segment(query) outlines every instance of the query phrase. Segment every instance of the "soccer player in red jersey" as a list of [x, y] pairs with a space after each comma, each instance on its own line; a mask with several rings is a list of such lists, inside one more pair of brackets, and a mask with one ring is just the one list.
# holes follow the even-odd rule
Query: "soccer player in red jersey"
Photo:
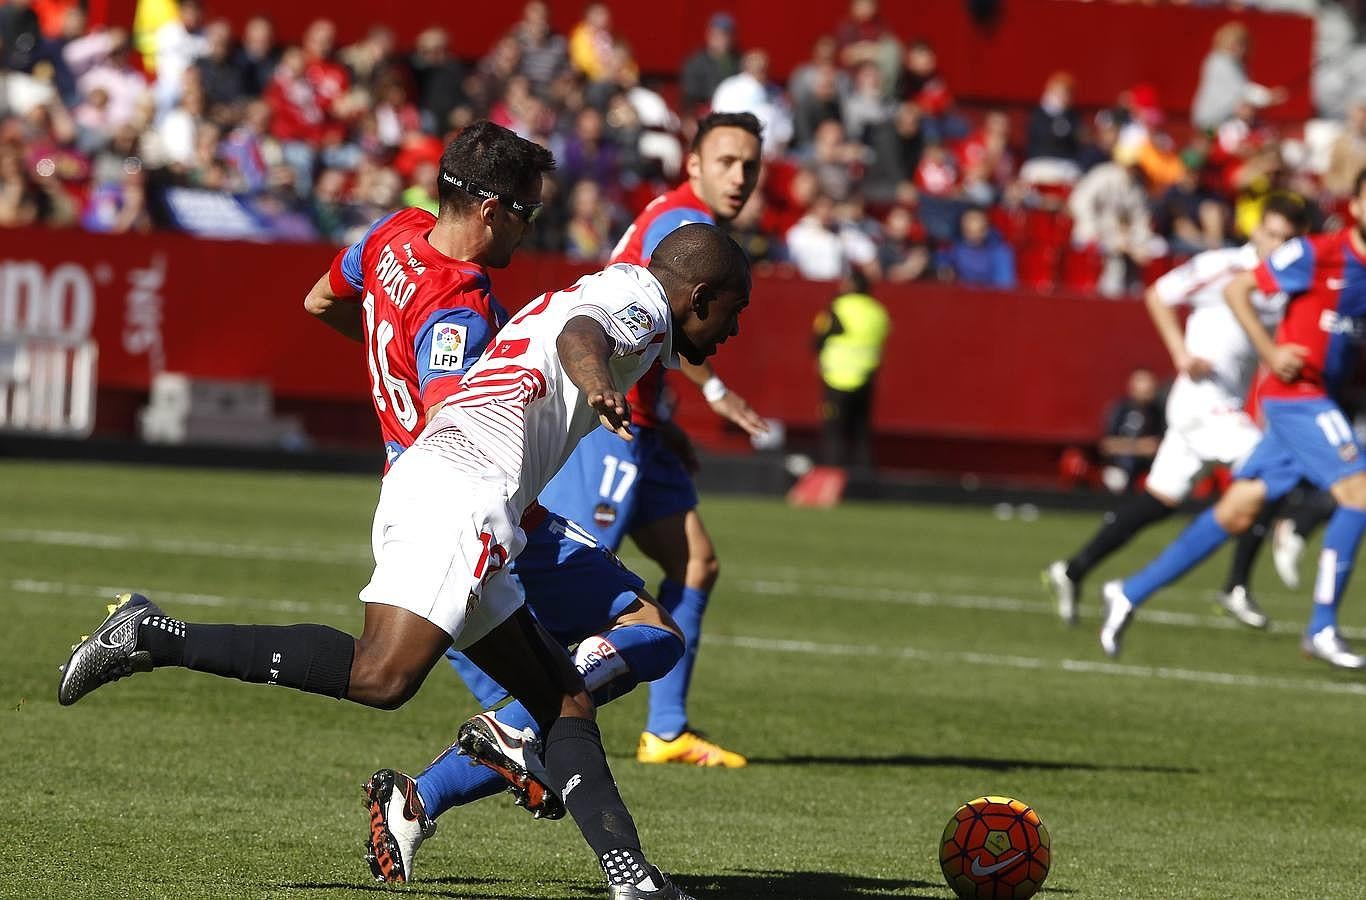
[[[1325, 530], [1310, 619], [1302, 641], [1303, 652], [1341, 668], [1365, 668], [1366, 657], [1352, 651], [1337, 629], [1337, 614], [1366, 526], [1366, 458], [1337, 398], [1349, 382], [1366, 337], [1366, 172], [1359, 173], [1350, 209], [1356, 223], [1338, 233], [1296, 238], [1283, 245], [1251, 271], [1235, 276], [1224, 290], [1226, 298], [1266, 367], [1255, 389], [1268, 427], [1264, 439], [1236, 472], [1237, 479], [1215, 506], [1201, 515], [1148, 567], [1126, 580], [1110, 582], [1102, 591], [1106, 614], [1101, 633], [1101, 646], [1109, 656], [1118, 655], [1122, 636], [1140, 603], [1204, 559], [1231, 535], [1251, 527], [1266, 502], [1286, 495], [1302, 478], [1331, 493], [1338, 504]], [[1250, 299], [1253, 289], [1285, 292], [1290, 298], [1274, 340], [1258, 320]]]
[[[720, 569], [715, 550], [697, 509], [698, 497], [689, 471], [697, 466], [686, 435], [670, 418], [664, 401], [664, 371], [658, 365], [639, 382], [628, 397], [632, 409], [631, 442], [601, 428], [585, 439], [545, 491], [542, 502], [591, 530], [604, 544], [616, 551], [628, 532], [638, 548], [664, 570], [656, 598], [683, 630], [687, 649], [683, 658], [668, 675], [651, 683], [647, 723], [639, 741], [637, 760], [650, 763], [674, 762], [709, 767], [741, 767], [747, 759], [699, 735], [690, 725], [686, 703], [697, 652], [703, 615]], [[686, 161], [688, 181], [649, 203], [624, 234], [613, 253], [612, 261], [646, 265], [659, 242], [676, 228], [693, 222], [726, 223], [735, 217], [753, 192], [760, 173], [761, 134], [758, 119], [750, 113], [711, 114], [701, 121]], [[766, 430], [766, 424], [740, 396], [728, 390], [709, 366], [683, 363], [684, 374], [698, 387], [714, 411], [754, 436]]]

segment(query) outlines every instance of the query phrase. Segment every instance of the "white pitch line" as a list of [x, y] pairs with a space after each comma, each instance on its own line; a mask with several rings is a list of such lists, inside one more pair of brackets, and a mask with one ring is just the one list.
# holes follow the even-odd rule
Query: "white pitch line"
[[1166, 667], [1156, 667], [1071, 659], [1051, 659], [972, 652], [946, 652], [907, 647], [886, 647], [761, 638], [745, 636], [707, 635], [707, 643], [764, 651], [829, 656], [905, 659], [939, 664], [987, 666], [1185, 682], [1260, 689], [1278, 689], [1319, 693], [1366, 696], [1366, 684], [1358, 683], [1272, 677]]
[[[853, 601], [888, 603], [929, 608], [943, 608], [1056, 616], [1054, 606], [1047, 602], [1022, 599], [1014, 596], [932, 591], [843, 582], [826, 584], [805, 579], [807, 574], [828, 578], [835, 573], [820, 567], [780, 566], [759, 570], [741, 565], [732, 567], [731, 571], [763, 571], [766, 577], [735, 578], [729, 582], [750, 593], [787, 596], [803, 594]], [[87, 549], [134, 550], [180, 556], [303, 562], [331, 565], [352, 563], [362, 567], [371, 564], [370, 548], [360, 545], [336, 545], [326, 548], [304, 545], [268, 545], [180, 539], [147, 538], [91, 532], [31, 529], [4, 529], [0, 531], [0, 542], [82, 547]], [[1176, 611], [1143, 609], [1138, 618], [1141, 622], [1175, 627], [1228, 630], [1245, 628], [1226, 616], [1211, 616]], [[1274, 621], [1267, 630], [1279, 634], [1299, 634], [1302, 626], [1299, 621]], [[1366, 638], [1366, 629], [1343, 627], [1342, 635], [1355, 639]], [[792, 580], [767, 577], [772, 572], [791, 576]]]
[[[1272, 689], [1366, 696], [1366, 684], [1273, 677], [1166, 667], [1136, 666], [1116, 663], [1069, 659], [1053, 659], [963, 651], [954, 652], [905, 647], [885, 647], [863, 644], [835, 643], [765, 638], [740, 635], [708, 635], [707, 644], [761, 651], [825, 656], [912, 660], [937, 664], [982, 666], [1197, 683], [1259, 689]], [[296, 613], [328, 611], [334, 613], [354, 612], [355, 608], [327, 602], [307, 602], [157, 591], [156, 597], [170, 602], [213, 607], [244, 607]], [[19, 579], [8, 582], [10, 591], [95, 599], [114, 595], [118, 589], [112, 587]]]

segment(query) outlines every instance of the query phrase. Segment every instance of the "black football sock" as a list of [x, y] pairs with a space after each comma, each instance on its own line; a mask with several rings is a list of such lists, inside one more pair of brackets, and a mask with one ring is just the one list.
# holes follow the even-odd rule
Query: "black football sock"
[[1070, 580], [1079, 582], [1102, 561], [1129, 541], [1138, 531], [1169, 516], [1174, 510], [1144, 490], [1123, 502], [1119, 507], [1105, 515], [1102, 526], [1085, 546], [1067, 562], [1067, 575]]
[[1310, 493], [1297, 505], [1292, 517], [1296, 534], [1307, 539], [1314, 531], [1331, 517], [1337, 506], [1329, 491], [1315, 491]]
[[545, 769], [588, 844], [597, 855], [607, 877], [612, 884], [641, 884], [652, 877], [653, 872], [640, 849], [640, 840], [633, 820], [622, 799], [609, 769], [596, 723], [588, 719], [562, 716], [556, 719], [545, 733], [543, 741]]
[[346, 695], [355, 646], [354, 638], [329, 626], [310, 624], [285, 626], [192, 624], [164, 616], [151, 616], [139, 626], [139, 646], [149, 651], [155, 666], [178, 666], [253, 683], [285, 685], [307, 692], [342, 698]]
[[1233, 559], [1223, 591], [1227, 593], [1240, 586], [1250, 590], [1250, 582], [1253, 565], [1269, 530], [1270, 524], [1276, 512], [1276, 504], [1270, 504], [1264, 508], [1252, 526], [1244, 533], [1238, 537], [1234, 545]]

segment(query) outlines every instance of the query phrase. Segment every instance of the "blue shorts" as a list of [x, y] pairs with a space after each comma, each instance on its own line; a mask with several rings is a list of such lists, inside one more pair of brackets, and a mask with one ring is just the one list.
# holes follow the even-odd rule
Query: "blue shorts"
[[1267, 425], [1266, 435], [1234, 475], [1242, 479], [1260, 479], [1266, 484], [1268, 499], [1276, 499], [1288, 493], [1303, 478], [1323, 490], [1353, 473], [1366, 471], [1366, 464], [1352, 427], [1335, 402], [1325, 397], [1300, 400], [1266, 400], [1262, 406]]
[[[560, 645], [569, 646], [606, 629], [637, 597], [637, 593], [644, 590], [644, 582], [621, 563], [614, 554], [578, 525], [552, 513], [537, 527], [527, 533], [527, 545], [512, 563], [512, 574], [523, 590], [528, 608]], [[451, 650], [445, 655], [485, 709], [495, 705], [507, 697], [502, 687], [457, 651]]]
[[661, 441], [657, 429], [631, 426], [635, 439], [629, 442], [600, 427], [583, 439], [558, 474], [541, 493], [541, 503], [590, 529], [607, 546], [617, 551], [626, 535], [647, 524], [697, 507], [697, 491], [681, 459]]

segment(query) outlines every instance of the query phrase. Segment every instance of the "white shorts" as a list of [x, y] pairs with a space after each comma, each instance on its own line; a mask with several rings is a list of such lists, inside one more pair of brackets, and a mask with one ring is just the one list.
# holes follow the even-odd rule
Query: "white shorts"
[[482, 478], [459, 469], [439, 456], [411, 447], [396, 461], [383, 481], [371, 534], [376, 567], [368, 585], [359, 593], [362, 602], [387, 604], [409, 610], [448, 632], [457, 651], [472, 645], [512, 615], [525, 602], [520, 587], [509, 573], [508, 564], [525, 547], [526, 537], [518, 524], [519, 516], [507, 499], [516, 486], [496, 477]]
[[1150, 492], [1174, 501], [1184, 500], [1196, 482], [1218, 464], [1233, 466], [1245, 459], [1262, 439], [1262, 433], [1243, 410], [1220, 410], [1182, 424], [1169, 426], [1156, 454], [1146, 481], [1146, 487]]

